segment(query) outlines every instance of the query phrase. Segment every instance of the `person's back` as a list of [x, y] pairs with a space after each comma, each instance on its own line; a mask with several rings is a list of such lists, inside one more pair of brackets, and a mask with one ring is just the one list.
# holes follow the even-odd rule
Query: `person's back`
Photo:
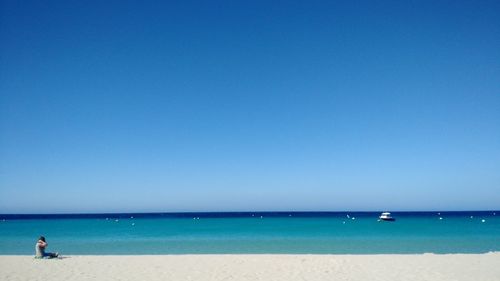
[[35, 257], [38, 258], [43, 258], [45, 254], [44, 246], [43, 248], [41, 245], [40, 240], [36, 243], [35, 248]]

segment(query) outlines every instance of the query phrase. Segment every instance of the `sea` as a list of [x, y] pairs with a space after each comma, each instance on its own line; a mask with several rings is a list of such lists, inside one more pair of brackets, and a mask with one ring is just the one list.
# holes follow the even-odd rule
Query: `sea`
[[395, 222], [378, 221], [379, 212], [238, 212], [186, 213], [135, 213], [101, 214], [0, 215], [0, 255], [34, 255], [35, 244], [39, 236], [45, 236], [49, 245], [47, 251], [61, 253], [65, 255], [133, 255], [180, 254], [354, 254], [481, 253], [500, 251], [500, 211], [468, 212], [392, 212], [392, 216], [396, 218]]

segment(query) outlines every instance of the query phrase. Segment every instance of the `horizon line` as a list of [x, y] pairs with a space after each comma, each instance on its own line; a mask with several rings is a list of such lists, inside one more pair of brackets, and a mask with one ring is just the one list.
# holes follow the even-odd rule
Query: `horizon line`
[[145, 214], [216, 214], [225, 213], [229, 214], [240, 213], [311, 213], [374, 213], [387, 211], [401, 213], [429, 213], [436, 212], [440, 213], [475, 212], [500, 212], [500, 209], [474, 210], [444, 210], [435, 209], [431, 210], [379, 210], [375, 211], [373, 210], [369, 211], [365, 210], [344, 210], [338, 211], [329, 210], [331, 211], [319, 210], [315, 211], [311, 210], [305, 211], [294, 211], [290, 210], [288, 211], [284, 210], [280, 211], [172, 211], [132, 212], [84, 212], [80, 213], [74, 212], [36, 213], [0, 213], [0, 216], [31, 216], [54, 215], [106, 215], [129, 214], [134, 214], [138, 215]]

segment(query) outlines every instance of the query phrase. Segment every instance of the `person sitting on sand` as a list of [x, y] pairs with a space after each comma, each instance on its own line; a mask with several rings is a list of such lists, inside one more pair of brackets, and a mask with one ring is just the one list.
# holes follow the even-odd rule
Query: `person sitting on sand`
[[36, 258], [53, 258], [58, 257], [58, 253], [53, 253], [45, 252], [45, 250], [48, 245], [44, 236], [41, 236], [38, 240], [36, 244], [35, 251], [36, 249]]

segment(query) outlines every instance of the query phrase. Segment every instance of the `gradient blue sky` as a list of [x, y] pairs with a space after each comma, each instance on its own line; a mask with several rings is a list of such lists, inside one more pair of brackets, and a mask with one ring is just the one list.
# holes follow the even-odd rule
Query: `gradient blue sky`
[[103, 212], [130, 211], [343, 210], [461, 210], [500, 209], [500, 1], [120, 1], [0, 1], [0, 213]]

